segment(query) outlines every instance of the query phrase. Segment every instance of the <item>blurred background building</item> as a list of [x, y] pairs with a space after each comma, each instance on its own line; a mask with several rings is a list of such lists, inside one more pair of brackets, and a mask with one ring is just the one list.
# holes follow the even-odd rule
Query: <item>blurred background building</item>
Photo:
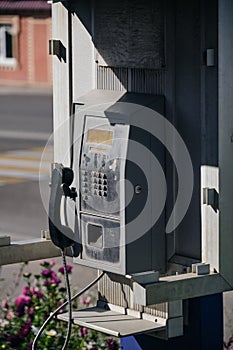
[[52, 86], [52, 73], [51, 58], [48, 54], [48, 42], [51, 37], [51, 5], [45, 0], [22, 1], [14, 0], [0, 0], [0, 85], [9, 85]]

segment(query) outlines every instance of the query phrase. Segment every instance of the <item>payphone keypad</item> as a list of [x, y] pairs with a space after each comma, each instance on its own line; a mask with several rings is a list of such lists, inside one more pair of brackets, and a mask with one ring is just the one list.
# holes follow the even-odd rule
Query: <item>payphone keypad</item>
[[102, 172], [94, 171], [89, 172], [83, 169], [82, 174], [82, 190], [83, 198], [88, 197], [88, 194], [94, 194], [95, 196], [106, 197], [108, 196], [108, 182], [106, 173]]
[[92, 171], [91, 174], [91, 190], [94, 195], [102, 197], [107, 197], [108, 195], [108, 185], [107, 176], [105, 172]]
[[119, 209], [119, 195], [117, 191], [117, 184], [119, 180], [119, 168], [120, 160], [114, 160], [117, 164], [114, 170], [115, 171], [111, 170], [111, 165], [113, 161], [105, 156], [104, 161], [104, 167], [103, 164], [103, 160], [102, 155], [90, 152], [82, 156], [81, 169], [81, 200], [82, 210], [89, 212], [95, 211], [108, 214], [118, 215]]
[[123, 156], [122, 151], [124, 148], [126, 138], [125, 134], [127, 131], [125, 125], [117, 124], [110, 124], [108, 120], [104, 118], [100, 118], [92, 116], [86, 116], [85, 124], [80, 156], [79, 184], [80, 194], [80, 208], [83, 213], [95, 215], [100, 215], [104, 217], [112, 217], [119, 220], [121, 200], [120, 195], [120, 185], [122, 162]]

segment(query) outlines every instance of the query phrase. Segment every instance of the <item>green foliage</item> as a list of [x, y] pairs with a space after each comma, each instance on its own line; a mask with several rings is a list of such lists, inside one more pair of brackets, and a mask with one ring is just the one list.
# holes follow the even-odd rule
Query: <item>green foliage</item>
[[[48, 316], [59, 306], [66, 300], [66, 291], [64, 287], [64, 268], [60, 267], [57, 272], [54, 269], [55, 262], [53, 261], [46, 261], [41, 264], [41, 273], [33, 275], [30, 273], [24, 273], [23, 276], [26, 282], [21, 293], [12, 304], [4, 299], [1, 306], [5, 317], [1, 320], [0, 329], [0, 349], [5, 349], [10, 350], [14, 349], [21, 350], [31, 350], [33, 340], [38, 331]], [[101, 349], [110, 350], [115, 350], [119, 349], [118, 343], [113, 339], [108, 338], [101, 333], [82, 327], [74, 326], [68, 348], [76, 350], [97, 350]], [[57, 350], [61, 348], [66, 336], [66, 323], [60, 321], [54, 318], [49, 324], [42, 335], [38, 343], [37, 350]], [[92, 301], [90, 297], [82, 297], [79, 300], [83, 307], [89, 306]], [[72, 274], [72, 266], [67, 265], [67, 273]]]

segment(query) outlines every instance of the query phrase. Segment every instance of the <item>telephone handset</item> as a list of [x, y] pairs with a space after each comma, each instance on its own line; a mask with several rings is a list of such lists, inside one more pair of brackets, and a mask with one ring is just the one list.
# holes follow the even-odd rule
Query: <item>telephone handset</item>
[[74, 233], [70, 227], [61, 224], [60, 215], [60, 208], [62, 196], [69, 197], [73, 199], [77, 198], [77, 193], [75, 189], [70, 187], [73, 181], [73, 171], [71, 168], [65, 167], [61, 164], [56, 163], [54, 169], [52, 170], [51, 183], [51, 188], [49, 204], [49, 224], [50, 236], [53, 243], [58, 247], [62, 249], [72, 246], [74, 243], [73, 239], [70, 237], [74, 237]]

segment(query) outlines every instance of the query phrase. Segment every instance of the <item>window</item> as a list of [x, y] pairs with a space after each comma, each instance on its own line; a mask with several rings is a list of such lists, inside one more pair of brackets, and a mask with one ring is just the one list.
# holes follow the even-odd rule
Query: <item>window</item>
[[15, 67], [17, 64], [17, 44], [18, 24], [17, 17], [13, 16], [14, 17], [0, 17], [0, 66], [6, 66]]

